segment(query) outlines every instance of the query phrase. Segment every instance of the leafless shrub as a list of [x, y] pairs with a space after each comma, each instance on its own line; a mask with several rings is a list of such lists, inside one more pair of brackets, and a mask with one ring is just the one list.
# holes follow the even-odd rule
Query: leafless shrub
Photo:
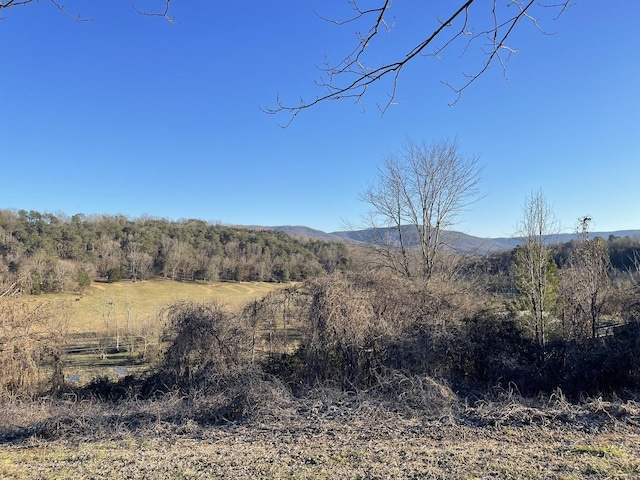
[[[305, 348], [309, 384], [317, 382], [335, 381], [342, 388], [355, 388], [375, 384], [376, 371], [380, 368], [384, 355], [385, 339], [397, 332], [404, 320], [402, 311], [397, 310], [398, 303], [386, 304], [385, 293], [378, 294], [377, 277], [362, 275], [334, 275], [310, 281], [306, 285], [311, 299], [309, 309]], [[409, 283], [399, 279], [395, 291], [402, 291], [402, 283]]]
[[435, 280], [425, 283], [414, 282], [409, 279], [377, 272], [333, 275], [305, 283], [310, 299], [304, 349], [307, 377], [305, 381], [310, 385], [319, 382], [331, 382], [342, 388], [355, 390], [372, 388], [381, 383], [388, 367], [404, 370], [406, 363], [414, 363], [412, 374], [423, 372], [427, 360], [423, 354], [434, 336], [456, 331], [452, 327], [483, 306], [482, 297], [471, 295], [463, 286]]
[[251, 363], [285, 353], [291, 353], [297, 346], [300, 340], [301, 333], [300, 328], [300, 320], [304, 316], [308, 301], [308, 295], [302, 290], [295, 287], [274, 290], [261, 299], [256, 299], [246, 304], [241, 313], [241, 322], [249, 331], [251, 338]]
[[626, 275], [616, 279], [615, 299], [625, 321], [635, 320], [640, 321], [640, 255], [636, 252], [633, 253], [632, 266], [627, 270]]
[[615, 327], [610, 335], [593, 341], [567, 356], [563, 379], [563, 387], [575, 395], [582, 393], [593, 396], [598, 395], [603, 395], [609, 398], [615, 395], [621, 395], [629, 391], [640, 391], [640, 322], [632, 321], [627, 324]]
[[169, 308], [168, 316], [171, 341], [163, 360], [162, 369], [180, 379], [191, 380], [206, 371], [215, 374], [225, 374], [248, 364], [248, 354], [250, 345], [248, 331], [228, 312], [218, 303], [198, 304], [191, 302], [178, 302]]
[[477, 344], [479, 340], [474, 329], [474, 320], [482, 316], [482, 312], [488, 311], [490, 298], [462, 279], [455, 282], [432, 279], [428, 283], [416, 286], [409, 296], [412, 307], [408, 319], [387, 343], [385, 364], [388, 368], [398, 370], [412, 375], [428, 375], [436, 379], [451, 379], [456, 376], [466, 377], [467, 373], [475, 372], [476, 362], [485, 358], [470, 358], [471, 352], [480, 350]]
[[0, 298], [0, 397], [15, 395], [28, 397], [45, 390], [59, 387], [63, 381], [62, 365], [67, 329], [69, 304], [65, 302], [39, 301], [35, 302], [21, 297]]
[[[185, 401], [180, 416], [186, 416], [199, 424], [217, 424], [231, 422], [257, 415], [268, 415], [282, 402], [286, 402], [291, 393], [275, 378], [267, 380], [255, 361], [255, 338], [258, 319], [246, 314], [233, 315], [217, 303], [199, 304], [181, 302], [173, 305], [168, 312], [169, 328], [172, 339], [157, 373], [146, 380], [141, 392], [144, 397], [156, 397], [176, 388], [184, 394]], [[250, 304], [246, 310], [252, 310]]]
[[434, 278], [427, 284], [422, 285], [416, 296], [421, 302], [419, 322], [423, 326], [436, 327], [439, 331], [444, 332], [453, 327], [460, 325], [463, 320], [471, 317], [478, 312], [486, 309], [489, 305], [490, 299], [483, 290], [473, 283], [462, 278], [443, 280]]

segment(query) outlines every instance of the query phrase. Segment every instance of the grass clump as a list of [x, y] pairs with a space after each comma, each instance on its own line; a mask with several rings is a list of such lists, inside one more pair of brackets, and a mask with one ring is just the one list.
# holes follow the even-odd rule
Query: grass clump
[[591, 446], [582, 445], [574, 447], [574, 453], [584, 455], [599, 457], [620, 457], [624, 456], [624, 452], [616, 448], [609, 446]]

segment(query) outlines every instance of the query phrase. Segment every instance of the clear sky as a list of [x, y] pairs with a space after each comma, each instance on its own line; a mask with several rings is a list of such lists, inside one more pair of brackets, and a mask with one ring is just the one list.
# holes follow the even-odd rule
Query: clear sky
[[[497, 65], [468, 89], [454, 107], [447, 106], [455, 97], [441, 81], [460, 82], [482, 59], [474, 49], [461, 58], [459, 45], [439, 59], [419, 58], [402, 73], [396, 99], [401, 102], [381, 116], [375, 104], [383, 102], [390, 85], [382, 84], [365, 97], [365, 112], [351, 101], [332, 101], [302, 113], [286, 130], [278, 126], [289, 118], [264, 114], [259, 108], [275, 106], [276, 95], [291, 103], [323, 93], [314, 84], [325, 56], [336, 61], [355, 45], [354, 25], [336, 26], [317, 17], [345, 18], [347, 0], [241, 0], [230, 2], [172, 0], [174, 23], [134, 13], [129, 1], [91, 2], [68, 0], [63, 3], [68, 12], [94, 21], [77, 23], [64, 16], [48, 0], [0, 11], [0, 167], [0, 207], [55, 213], [148, 215], [170, 219], [193, 218], [230, 224], [302, 225], [329, 232], [343, 229], [346, 220], [357, 225], [368, 207], [357, 198], [373, 179], [385, 156], [397, 150], [408, 136], [419, 142], [456, 138], [465, 154], [479, 156], [484, 168], [481, 189], [487, 195], [465, 213], [456, 229], [478, 236], [507, 236], [513, 234], [526, 196], [541, 188], [564, 227], [570, 232], [579, 216], [592, 215], [594, 230], [640, 229], [640, 1], [578, 0], [558, 21], [543, 18], [541, 27], [554, 34], [547, 36], [525, 23], [509, 43], [520, 51], [508, 61], [508, 84]], [[404, 49], [430, 29], [435, 20], [434, 1], [395, 0], [395, 29], [378, 43], [380, 56]], [[154, 9], [163, 2], [139, 0], [138, 9]]]

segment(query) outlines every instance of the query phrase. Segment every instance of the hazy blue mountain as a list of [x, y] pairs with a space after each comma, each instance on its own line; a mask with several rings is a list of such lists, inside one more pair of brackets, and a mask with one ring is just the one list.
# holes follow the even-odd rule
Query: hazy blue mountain
[[[461, 232], [453, 231], [444, 231], [442, 235], [442, 240], [454, 250], [469, 253], [484, 254], [509, 248], [492, 239], [476, 237]], [[346, 231], [332, 232], [333, 235], [352, 241], [367, 243], [379, 243], [381, 237], [386, 238], [392, 245], [400, 243], [398, 233], [395, 229], [370, 229], [354, 231]], [[413, 227], [406, 225], [403, 229], [403, 236], [408, 245], [417, 247], [417, 243], [412, 244], [411, 240], [414, 235]]]
[[271, 230], [280, 231], [297, 238], [310, 239], [318, 239], [326, 241], [344, 241], [345, 239], [340, 236], [303, 226], [246, 226], [245, 228], [256, 230]]
[[[382, 236], [389, 239], [393, 243], [398, 243], [398, 232], [394, 229], [368, 229], [349, 231], [339, 231], [328, 233], [303, 226], [279, 226], [271, 227], [249, 226], [245, 228], [282, 231], [294, 237], [303, 238], [319, 239], [327, 241], [343, 241], [359, 243], [367, 243], [376, 242]], [[444, 231], [443, 236], [443, 241], [453, 249], [459, 252], [476, 254], [480, 255], [513, 248], [522, 242], [523, 238], [513, 237], [481, 238], [455, 231]], [[619, 237], [627, 236], [640, 238], [640, 229], [638, 230], [624, 230], [608, 232], [591, 232], [590, 237], [601, 237], [606, 240], [612, 235]], [[577, 237], [575, 233], [565, 233], [552, 236], [550, 241], [560, 243], [568, 242]], [[402, 228], [405, 239], [410, 239], [412, 234], [412, 227], [408, 225]]]

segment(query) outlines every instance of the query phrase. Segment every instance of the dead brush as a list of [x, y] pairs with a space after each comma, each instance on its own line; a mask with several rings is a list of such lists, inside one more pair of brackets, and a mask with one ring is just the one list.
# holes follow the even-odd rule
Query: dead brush
[[539, 395], [535, 397], [523, 397], [514, 386], [510, 384], [507, 388], [497, 387], [484, 397], [469, 403], [468, 399], [459, 407], [458, 420], [462, 423], [477, 426], [514, 426], [519, 427], [533, 425], [548, 427], [559, 427], [565, 425], [579, 425], [586, 430], [613, 426], [621, 424], [640, 426], [640, 405], [632, 400], [625, 401], [618, 399], [611, 401], [605, 401], [601, 398], [586, 398], [576, 403], [570, 402], [561, 390], [557, 389], [550, 395]]
[[260, 371], [252, 369], [244, 369], [222, 374], [211, 372], [207, 375], [203, 374], [193, 382], [190, 387], [183, 389], [184, 395], [184, 402], [180, 409], [179, 417], [188, 418], [202, 425], [221, 425], [241, 422], [258, 417], [277, 416], [281, 401], [285, 409], [287, 403], [290, 399], [290, 394], [284, 386], [274, 379], [266, 379]]
[[25, 399], [21, 397], [7, 395], [5, 394], [0, 404], [0, 443], [11, 441], [22, 438], [24, 432], [29, 429], [33, 425], [43, 421], [51, 415], [52, 405], [50, 401], [44, 399], [40, 401], [33, 399]]
[[354, 419], [360, 419], [360, 423], [365, 421], [371, 424], [377, 424], [388, 419], [390, 411], [385, 409], [377, 398], [365, 392], [357, 393], [326, 385], [318, 385], [307, 392], [304, 397], [296, 399], [298, 423], [317, 426], [325, 424], [333, 424], [337, 422], [346, 426], [353, 425]]
[[437, 328], [441, 332], [445, 332], [459, 325], [464, 320], [488, 308], [491, 298], [477, 284], [460, 277], [445, 280], [437, 278], [432, 279], [427, 283], [418, 285], [413, 297], [419, 308], [417, 319], [419, 324]]
[[247, 365], [250, 361], [250, 351], [251, 343], [248, 329], [220, 304], [216, 302], [205, 303], [177, 302], [169, 308], [168, 312], [170, 344], [165, 353], [161, 368], [166, 372], [174, 375], [177, 381], [190, 381], [206, 368], [222, 374]]
[[296, 417], [296, 402], [289, 388], [277, 378], [261, 376], [254, 380], [251, 384], [246, 397], [247, 405], [244, 412], [247, 419], [253, 422], [262, 423], [286, 419], [292, 419]]
[[328, 276], [307, 282], [304, 287], [310, 293], [305, 335], [303, 340], [306, 370], [306, 384], [312, 385], [329, 381], [347, 390], [369, 389], [379, 383], [379, 372], [385, 368], [389, 353], [389, 346], [406, 331], [412, 330], [412, 326], [421, 315], [422, 292], [415, 283], [406, 279], [374, 273], [353, 273]]
[[114, 402], [98, 398], [80, 398], [73, 395], [22, 402], [10, 406], [6, 403], [2, 405], [2, 413], [6, 421], [0, 429], [0, 437], [6, 442], [19, 442], [32, 439], [53, 440], [73, 440], [90, 439], [94, 441], [100, 439], [110, 440], [127, 438], [132, 435], [148, 433], [174, 433], [178, 431], [194, 417], [193, 410], [186, 408], [188, 404], [183, 393], [174, 390], [159, 397], [148, 398], [143, 400], [133, 397]]
[[94, 435], [100, 428], [101, 423], [99, 419], [107, 415], [103, 405], [95, 401], [77, 401], [76, 397], [55, 398], [51, 396], [37, 399], [12, 402], [3, 402], [2, 407], [2, 416], [4, 421], [0, 430], [0, 438], [6, 441], [20, 441], [31, 438], [51, 439], [53, 438], [74, 437], [86, 435]]
[[614, 398], [613, 400], [607, 401], [600, 397], [595, 398], [586, 398], [580, 403], [581, 409], [586, 417], [591, 418], [598, 422], [602, 420], [612, 422], [621, 422], [632, 425], [636, 427], [640, 427], [640, 404], [635, 400], [628, 400], [624, 401]]
[[416, 415], [426, 418], [439, 418], [450, 417], [459, 401], [458, 396], [444, 383], [424, 374], [411, 374], [398, 370], [387, 369], [380, 378], [378, 385], [367, 392], [378, 401], [383, 408], [409, 415]]
[[28, 399], [49, 389], [59, 388], [63, 382], [62, 361], [67, 332], [70, 304], [66, 301], [40, 301], [36, 303], [21, 297], [12, 297], [8, 298], [0, 298], [0, 402], [6, 395], [10, 396], [19, 395]]

